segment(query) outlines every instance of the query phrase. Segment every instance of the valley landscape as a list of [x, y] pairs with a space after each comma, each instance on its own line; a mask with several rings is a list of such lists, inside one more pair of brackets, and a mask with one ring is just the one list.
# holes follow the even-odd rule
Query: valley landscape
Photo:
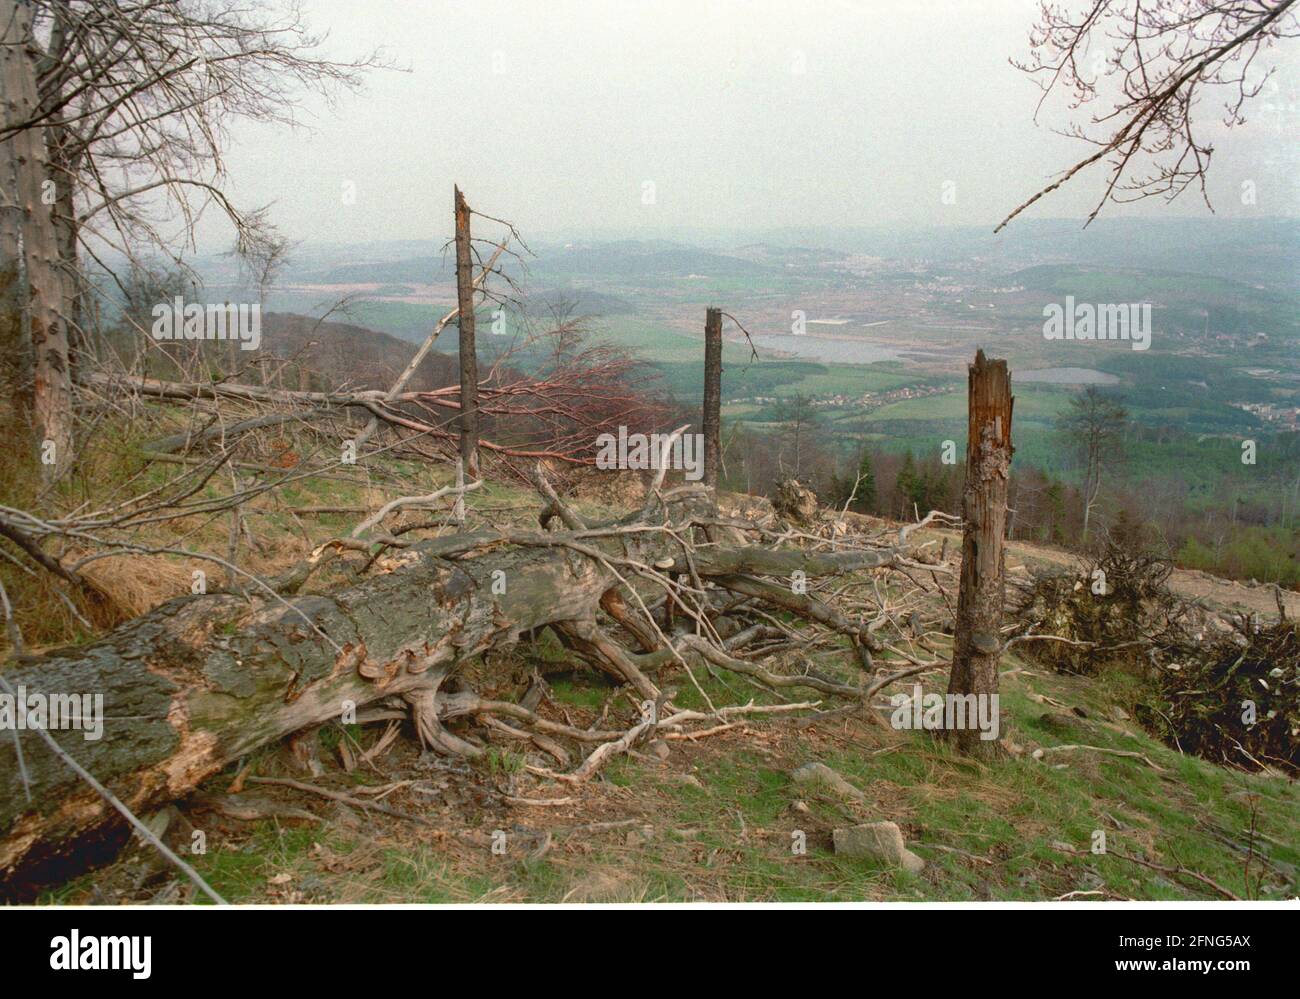
[[[1079, 485], [1080, 465], [1058, 424], [1071, 396], [1090, 383], [1122, 398], [1132, 420], [1125, 436], [1125, 458], [1104, 498], [1111, 511], [1158, 524], [1186, 566], [1291, 587], [1300, 581], [1296, 524], [1300, 490], [1300, 302], [1294, 290], [1300, 267], [1300, 228], [1289, 222], [1099, 222], [1083, 240], [1077, 222], [1030, 222], [1018, 233], [995, 236], [977, 230], [780, 232], [718, 235], [691, 245], [656, 239], [536, 243], [535, 254], [510, 274], [520, 292], [481, 314], [487, 352], [516, 345], [529, 313], [544, 315], [560, 305], [584, 320], [586, 335], [634, 355], [654, 387], [684, 406], [699, 405], [704, 312], [708, 304], [721, 304], [744, 326], [730, 325], [724, 346], [723, 411], [729, 430], [779, 441], [777, 453], [787, 450], [790, 401], [805, 399], [817, 455], [801, 470], [825, 493], [865, 449], [937, 462], [945, 439], [964, 449], [964, 365], [977, 345], [1008, 358], [1014, 371], [1018, 422], [1017, 463], [1067, 487]], [[347, 321], [412, 342], [425, 339], [433, 317], [455, 306], [455, 288], [449, 260], [431, 243], [305, 250], [267, 299], [269, 309], [318, 317], [344, 300]], [[1146, 351], [1129, 342], [1046, 340], [1044, 308], [1068, 298], [1089, 303], [1152, 303], [1152, 335]], [[1080, 524], [1055, 525], [1044, 515], [1025, 537], [1075, 543]], [[239, 297], [238, 276], [210, 260], [209, 286], [214, 297]], [[896, 514], [908, 505], [886, 486], [872, 512]], [[1255, 464], [1241, 462], [1241, 441], [1258, 441]], [[773, 473], [762, 470], [759, 488], [770, 488]]]

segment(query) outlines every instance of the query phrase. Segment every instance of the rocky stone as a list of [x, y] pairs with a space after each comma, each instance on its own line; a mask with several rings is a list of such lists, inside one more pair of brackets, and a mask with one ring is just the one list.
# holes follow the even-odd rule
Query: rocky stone
[[1037, 720], [1040, 725], [1049, 731], [1062, 735], [1066, 735], [1083, 730], [1084, 726], [1077, 716], [1065, 712], [1054, 711], [1042, 713]]
[[653, 840], [655, 835], [655, 828], [651, 825], [647, 824], [642, 826], [628, 830], [625, 836], [625, 845], [631, 847], [643, 846]]
[[882, 821], [837, 829], [833, 831], [834, 850], [837, 855], [852, 857], [864, 857], [878, 860], [890, 867], [899, 867], [917, 874], [925, 868], [925, 860], [907, 849], [901, 831], [895, 822]]
[[865, 794], [832, 769], [820, 762], [810, 762], [795, 769], [790, 775], [797, 784], [816, 784], [848, 797], [865, 800]]

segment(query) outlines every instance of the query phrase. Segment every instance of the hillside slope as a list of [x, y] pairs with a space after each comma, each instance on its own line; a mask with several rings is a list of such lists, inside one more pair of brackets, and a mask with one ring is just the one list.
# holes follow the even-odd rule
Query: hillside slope
[[[987, 765], [957, 756], [925, 733], [899, 729], [853, 714], [810, 725], [797, 721], [738, 724], [699, 739], [668, 739], [616, 759], [589, 785], [556, 785], [523, 770], [538, 752], [506, 737], [474, 766], [420, 754], [407, 726], [326, 726], [299, 739], [294, 749], [266, 750], [247, 759], [169, 815], [168, 838], [184, 849], [200, 829], [208, 851], [192, 860], [219, 893], [236, 902], [450, 902], [1100, 899], [1289, 898], [1300, 892], [1300, 789], [1294, 782], [1221, 768], [1164, 746], [1132, 721], [1139, 689], [1127, 673], [1090, 678], [1052, 674], [1013, 651], [1002, 662], [1003, 760]], [[634, 717], [636, 707], [621, 691], [574, 662], [560, 645], [542, 637], [494, 663], [488, 697], [517, 701], [543, 676], [541, 710], [578, 727]], [[191, 892], [149, 851], [136, 847], [107, 870], [81, 878], [46, 896], [63, 902], [188, 899]], [[836, 854], [831, 832], [839, 826], [893, 820], [927, 867], [915, 874]], [[680, 673], [664, 673], [677, 704], [704, 710], [706, 703], [777, 703], [783, 698], [729, 676], [700, 674], [698, 690]], [[472, 515], [533, 522], [541, 503], [529, 492], [493, 484], [468, 498]], [[844, 794], [794, 781], [792, 772], [810, 761], [833, 767], [857, 792]], [[857, 672], [842, 649], [830, 648], [788, 665], [849, 678]], [[1038, 546], [1015, 545], [1011, 564], [1060, 564], [1070, 557]], [[574, 504], [584, 517], [608, 513], [608, 490]], [[928, 692], [945, 688], [946, 671], [935, 668], [914, 679]], [[1230, 605], [1241, 588], [1218, 580], [1209, 595]], [[934, 588], [928, 610], [942, 616], [947, 597]], [[404, 817], [366, 811], [365, 802], [381, 802]], [[762, 509], [763, 501], [731, 496], [736, 508]], [[911, 693], [912, 678], [881, 693]], [[1104, 832], [1106, 853], [1092, 852]], [[301, 781], [297, 788], [260, 780]]]

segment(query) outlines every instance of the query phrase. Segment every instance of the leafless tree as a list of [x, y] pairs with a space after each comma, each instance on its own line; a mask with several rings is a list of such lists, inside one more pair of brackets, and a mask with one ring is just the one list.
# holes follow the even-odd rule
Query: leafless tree
[[1103, 474], [1115, 468], [1123, 459], [1123, 444], [1128, 412], [1118, 399], [1098, 390], [1095, 385], [1089, 387], [1071, 399], [1069, 408], [1060, 416], [1058, 428], [1067, 447], [1077, 453], [1084, 464], [1082, 541], [1087, 541], [1092, 510], [1099, 498]]
[[[804, 470], [804, 459], [811, 440], [815, 437], [820, 425], [819, 416], [813, 408], [811, 396], [800, 394], [780, 400], [774, 407], [775, 421], [780, 424], [783, 441], [788, 441], [792, 451], [791, 459], [794, 465], [789, 474], [797, 478]], [[782, 457], [786, 454], [782, 448]]]
[[1300, 33], [1293, 0], [1089, 0], [1081, 6], [1042, 1], [1038, 21], [1030, 33], [1030, 57], [1014, 64], [1034, 77], [1043, 89], [1039, 111], [1052, 93], [1066, 94], [1071, 112], [1095, 108], [1084, 123], [1075, 122], [1064, 132], [1093, 146], [1095, 150], [1062, 172], [1059, 177], [1013, 210], [994, 231], [999, 231], [1030, 206], [1094, 164], [1106, 161], [1110, 172], [1103, 194], [1087, 218], [1090, 223], [1108, 202], [1122, 203], [1157, 196], [1170, 200], [1195, 185], [1211, 209], [1205, 183], [1214, 147], [1203, 135], [1202, 96], [1222, 98], [1222, 124], [1229, 128], [1244, 123], [1246, 104], [1261, 93], [1275, 71], [1267, 62], [1277, 42]]
[[[383, 63], [378, 52], [353, 61], [335, 61], [320, 54], [324, 38], [309, 31], [296, 0], [5, 0], [0, 6], [6, 73], [20, 84], [35, 75], [33, 99], [7, 102], [0, 128], [0, 144], [29, 142], [39, 155], [22, 159], [4, 201], [23, 210], [33, 210], [32, 189], [52, 196], [38, 213], [52, 230], [57, 289], [51, 300], [43, 291], [34, 311], [58, 316], [42, 326], [47, 340], [38, 362], [35, 409], [67, 412], [79, 344], [86, 345], [85, 301], [95, 290], [85, 277], [88, 262], [119, 283], [120, 260], [138, 268], [158, 254], [184, 270], [197, 219], [215, 209], [235, 229], [237, 250], [254, 256], [271, 241], [264, 211], [239, 207], [226, 193], [225, 150], [230, 124], [239, 118], [292, 125], [302, 91], [320, 92], [328, 99], [360, 85], [365, 70]], [[42, 361], [51, 377], [42, 378]]]

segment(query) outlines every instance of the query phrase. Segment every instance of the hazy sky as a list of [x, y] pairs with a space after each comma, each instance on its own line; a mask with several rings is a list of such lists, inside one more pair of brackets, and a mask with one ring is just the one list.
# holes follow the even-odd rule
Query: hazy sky
[[[375, 71], [361, 95], [345, 97], [333, 112], [312, 98], [301, 104], [309, 132], [239, 123], [229, 157], [234, 196], [244, 205], [274, 202], [273, 218], [292, 239], [329, 242], [444, 237], [448, 230], [453, 181], [482, 211], [510, 218], [529, 234], [601, 227], [672, 236], [673, 227], [918, 224], [993, 224], [1085, 148], [1031, 121], [1039, 90], [1007, 60], [1022, 55], [1037, 6], [1033, 0], [834, 0], [794, 3], [466, 0], [303, 0], [312, 27], [328, 31], [331, 55], [357, 55], [379, 45], [408, 72]], [[1285, 72], [1275, 93], [1259, 103], [1248, 126], [1228, 132], [1205, 115], [1217, 143], [1211, 192], [1220, 216], [1298, 215], [1295, 72]], [[1079, 217], [1092, 206], [1100, 174], [1053, 194], [1037, 214]], [[1172, 206], [1144, 206], [1167, 213], [1206, 214], [1190, 192]], [[225, 232], [205, 223], [201, 249], [224, 249]], [[1257, 204], [1242, 206], [1241, 184], [1256, 184]], [[346, 183], [355, 183], [355, 204], [343, 203]], [[947, 181], [956, 203], [943, 203]]]

